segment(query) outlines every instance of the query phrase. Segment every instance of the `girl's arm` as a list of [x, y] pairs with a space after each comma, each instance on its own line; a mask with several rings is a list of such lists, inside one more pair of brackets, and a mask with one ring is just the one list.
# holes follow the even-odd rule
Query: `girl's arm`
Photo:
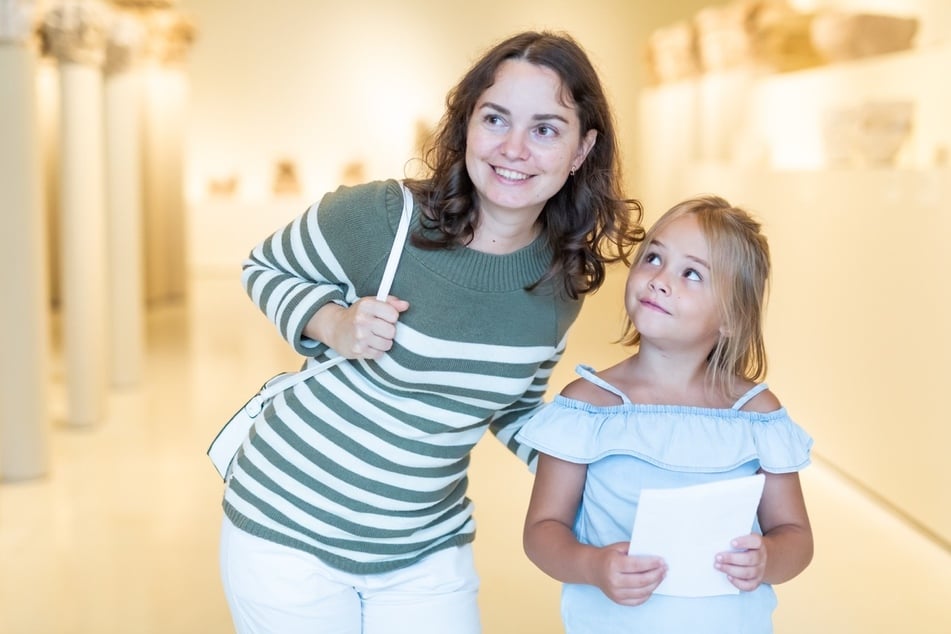
[[765, 473], [765, 485], [758, 512], [759, 521], [763, 536], [753, 534], [735, 539], [731, 546], [745, 552], [721, 552], [717, 557], [716, 567], [728, 575], [732, 583], [741, 590], [751, 591], [763, 583], [778, 584], [792, 579], [806, 568], [813, 556], [813, 537], [803, 497], [798, 472], [784, 474]]
[[602, 547], [580, 544], [572, 533], [572, 526], [581, 501], [588, 465], [568, 462], [540, 453], [533, 490], [526, 518], [523, 536], [523, 543], [526, 554], [542, 571], [561, 582], [594, 585], [613, 601], [623, 605], [635, 606], [645, 602], [663, 579], [667, 567], [659, 557], [627, 555], [628, 542], [621, 542]]

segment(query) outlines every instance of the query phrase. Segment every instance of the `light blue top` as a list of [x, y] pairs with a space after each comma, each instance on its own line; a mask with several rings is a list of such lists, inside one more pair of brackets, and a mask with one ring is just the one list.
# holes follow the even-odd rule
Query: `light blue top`
[[[582, 500], [573, 530], [581, 543], [601, 546], [629, 540], [641, 489], [679, 487], [751, 475], [761, 470], [772, 473], [797, 472], [809, 464], [812, 438], [790, 418], [785, 408], [766, 413], [739, 410], [755, 395], [767, 388], [766, 384], [757, 384], [729, 409], [633, 404], [624, 393], [597, 377], [591, 367], [578, 365], [577, 374], [621, 397], [622, 405], [598, 406], [559, 395], [518, 432], [518, 441], [562, 460], [589, 465]], [[562, 594], [562, 614], [567, 634], [622, 632], [729, 634], [762, 634], [772, 632], [772, 613], [777, 602], [771, 585], [763, 584], [753, 592], [702, 598], [686, 598], [656, 595], [638, 607], [618, 606], [594, 586], [565, 584]]]

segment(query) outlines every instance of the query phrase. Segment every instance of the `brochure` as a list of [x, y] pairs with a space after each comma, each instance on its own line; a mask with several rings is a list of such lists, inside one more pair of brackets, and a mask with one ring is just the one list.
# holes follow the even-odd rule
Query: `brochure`
[[676, 596], [695, 597], [736, 594], [740, 591], [728, 581], [726, 575], [714, 568], [715, 554], [730, 550], [731, 539], [751, 533], [765, 478], [763, 474], [749, 476], [678, 488], [642, 490], [630, 542], [629, 553], [663, 556], [668, 566], [668, 574], [654, 593]]

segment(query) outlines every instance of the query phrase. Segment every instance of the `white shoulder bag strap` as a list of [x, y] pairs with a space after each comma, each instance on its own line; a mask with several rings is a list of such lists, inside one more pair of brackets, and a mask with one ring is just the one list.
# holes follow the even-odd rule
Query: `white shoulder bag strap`
[[[407, 235], [412, 214], [413, 204], [412, 192], [400, 181], [404, 202], [401, 217], [376, 297], [380, 301], [385, 301], [389, 294]], [[346, 361], [345, 357], [339, 356], [301, 371], [280, 376], [267, 384], [260, 392], [262, 402], [302, 381], [317, 375], [327, 369]]]
[[[267, 402], [275, 395], [323, 371], [344, 361], [344, 357], [340, 356], [302, 371], [278, 375], [270, 380], [243, 406], [230, 418], [218, 433], [206, 452], [219, 474], [227, 481], [235, 455], [248, 435], [249, 430]], [[400, 183], [404, 199], [402, 215], [376, 298], [383, 301], [387, 298], [403, 248], [409, 227], [413, 204], [412, 195], [404, 185]]]

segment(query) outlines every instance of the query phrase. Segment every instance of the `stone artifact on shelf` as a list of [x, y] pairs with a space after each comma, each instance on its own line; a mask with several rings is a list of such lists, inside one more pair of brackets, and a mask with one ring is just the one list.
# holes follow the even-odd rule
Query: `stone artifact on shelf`
[[123, 8], [144, 10], [153, 9], [171, 9], [177, 4], [178, 0], [111, 0], [111, 3]]
[[690, 21], [677, 23], [654, 31], [648, 38], [647, 51], [647, 65], [652, 82], [657, 84], [684, 79], [706, 72], [715, 72], [744, 67], [751, 68], [755, 67], [770, 72], [786, 72], [820, 65], [825, 62], [813, 45], [811, 30], [812, 14], [798, 11], [785, 0], [736, 0], [727, 4], [700, 9]]
[[695, 14], [693, 21], [696, 32], [698, 56], [701, 68], [706, 72], [716, 72], [744, 66], [751, 62], [750, 20], [759, 3], [751, 0], [743, 0], [720, 6], [706, 7]]
[[759, 3], [752, 12], [750, 31], [750, 49], [758, 65], [765, 70], [775, 72], [789, 72], [817, 66], [824, 63], [824, 59], [814, 47], [811, 36], [811, 25], [814, 14], [800, 12], [791, 7], [787, 2], [772, 1]]
[[850, 13], [829, 10], [818, 12], [813, 19], [810, 28], [812, 42], [818, 52], [827, 62], [841, 62], [883, 54], [897, 52], [911, 48], [919, 23], [917, 18], [882, 14]]
[[831, 167], [895, 167], [899, 153], [912, 131], [914, 108], [914, 102], [898, 100], [894, 101], [869, 101], [857, 106], [832, 108], [824, 113], [822, 120], [822, 134], [826, 164]]
[[301, 187], [294, 162], [290, 160], [279, 160], [276, 164], [274, 177], [272, 185], [272, 191], [274, 195], [281, 196], [299, 195], [301, 192]]
[[646, 52], [646, 61], [649, 78], [652, 84], [660, 84], [682, 80], [695, 76], [699, 71], [699, 64], [694, 26], [689, 22], [683, 21], [654, 30], [648, 37]]
[[423, 157], [430, 146], [435, 132], [434, 126], [425, 118], [418, 118], [414, 124], [414, 141], [413, 148], [414, 156]]
[[208, 182], [208, 194], [213, 197], [218, 198], [232, 198], [237, 192], [239, 184], [239, 177], [235, 174], [230, 174], [225, 176], [210, 178]]
[[340, 181], [340, 185], [353, 186], [365, 182], [367, 179], [365, 162], [354, 160], [343, 165], [341, 170]]
[[940, 143], [934, 147], [932, 158], [932, 166], [940, 168], [948, 167], [951, 162], [949, 162], [949, 157], [951, 154], [947, 145], [942, 143]]
[[898, 154], [911, 132], [914, 109], [914, 104], [909, 101], [869, 101], [861, 107], [855, 147], [857, 154], [865, 166], [874, 167], [887, 167], [894, 166]]

